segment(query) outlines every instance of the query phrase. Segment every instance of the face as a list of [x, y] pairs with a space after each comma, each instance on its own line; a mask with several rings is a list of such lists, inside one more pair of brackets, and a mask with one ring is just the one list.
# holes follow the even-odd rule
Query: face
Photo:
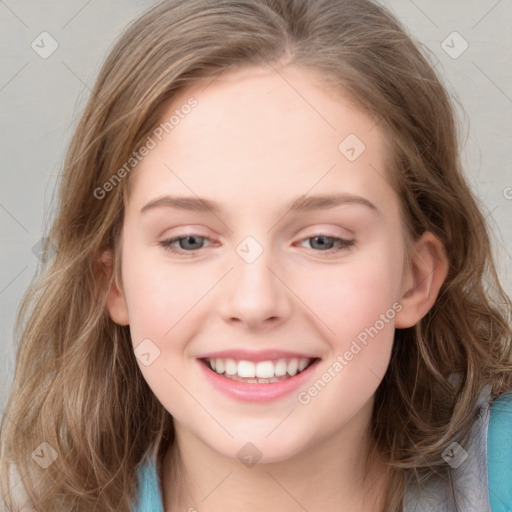
[[[206, 86], [190, 88], [173, 98], [161, 119], [167, 122], [177, 108], [182, 112], [178, 123], [147, 154], [131, 175], [131, 190], [122, 232], [122, 290], [112, 292], [109, 299], [110, 316], [118, 323], [129, 325], [138, 364], [152, 391], [173, 417], [176, 426], [216, 452], [232, 458], [249, 441], [260, 450], [263, 462], [287, 459], [352, 426], [362, 427], [367, 422], [374, 394], [389, 364], [395, 326], [404, 314], [402, 298], [412, 282], [406, 268], [398, 198], [386, 179], [384, 138], [375, 121], [354, 107], [346, 98], [323, 92], [313, 71], [290, 67], [279, 73], [258, 67], [224, 74]], [[206, 367], [204, 358], [216, 359], [217, 370], [268, 376], [286, 372], [277, 382], [257, 383], [237, 382]], [[193, 109], [182, 108], [192, 97], [198, 102]], [[296, 364], [304, 370], [292, 377]], [[164, 196], [189, 199], [172, 201]]]

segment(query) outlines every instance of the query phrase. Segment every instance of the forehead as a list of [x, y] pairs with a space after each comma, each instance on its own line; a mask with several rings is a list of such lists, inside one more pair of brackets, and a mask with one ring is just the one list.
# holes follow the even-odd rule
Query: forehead
[[210, 197], [238, 206], [254, 199], [254, 202], [288, 200], [313, 190], [319, 193], [348, 193], [371, 196], [378, 200], [392, 199], [392, 192], [384, 167], [386, 149], [384, 138], [375, 120], [356, 107], [348, 98], [321, 87], [322, 77], [310, 69], [288, 67], [280, 70], [263, 67], [253, 67], [224, 73], [207, 82], [182, 90], [167, 103], [161, 111], [160, 126], [162, 138], [132, 173], [133, 198], [137, 207], [143, 207], [142, 202], [164, 193]]

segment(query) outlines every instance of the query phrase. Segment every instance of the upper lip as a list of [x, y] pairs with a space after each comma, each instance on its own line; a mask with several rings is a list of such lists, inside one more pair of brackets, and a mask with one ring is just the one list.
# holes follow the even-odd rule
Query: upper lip
[[250, 351], [245, 349], [233, 349], [231, 350], [226, 350], [215, 352], [206, 353], [198, 357], [198, 359], [214, 359], [219, 358], [224, 359], [229, 358], [237, 360], [245, 360], [254, 362], [283, 359], [296, 358], [318, 359], [318, 356], [314, 356], [297, 352], [278, 350]]

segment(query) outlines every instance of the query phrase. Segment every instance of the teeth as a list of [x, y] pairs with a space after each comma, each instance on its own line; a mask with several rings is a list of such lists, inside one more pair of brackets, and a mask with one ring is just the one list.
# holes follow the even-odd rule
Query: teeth
[[256, 365], [256, 369], [255, 373], [258, 378], [271, 378], [275, 376], [275, 369], [274, 364], [270, 361], [264, 361], [262, 362], [258, 362]]
[[287, 372], [292, 376], [296, 375], [296, 374], [298, 370], [298, 361], [295, 359], [293, 359], [288, 363], [287, 368]]
[[272, 379], [276, 377], [280, 377], [289, 378], [301, 372], [308, 366], [312, 359], [304, 358], [300, 358], [280, 359], [276, 361], [262, 361], [255, 363], [251, 361], [244, 360], [236, 361], [230, 358], [218, 358], [216, 359], [207, 359], [207, 362], [212, 370], [219, 374], [224, 374], [228, 377], [247, 379]]
[[284, 376], [287, 372], [287, 365], [285, 360], [282, 359], [276, 362], [274, 370], [275, 376]]
[[240, 361], [238, 362], [237, 371], [237, 375], [241, 377], [248, 378], [254, 378], [256, 375], [256, 365], [253, 363], [249, 361]]
[[[233, 375], [237, 374], [237, 363], [232, 359], [226, 359], [225, 364], [225, 371], [227, 375]], [[217, 360], [213, 360], [211, 361], [215, 361]]]
[[220, 374], [224, 373], [225, 369], [225, 365], [224, 360], [220, 359], [216, 359], [215, 370], [216, 372]]
[[299, 361], [298, 366], [298, 370], [299, 372], [303, 371], [306, 367], [308, 365], [309, 361], [308, 359], [301, 358]]

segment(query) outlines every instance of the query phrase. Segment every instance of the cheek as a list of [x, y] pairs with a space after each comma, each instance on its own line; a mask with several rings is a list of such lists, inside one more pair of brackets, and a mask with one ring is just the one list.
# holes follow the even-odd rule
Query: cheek
[[[372, 253], [358, 255], [338, 265], [317, 266], [309, 272], [303, 272], [299, 278], [298, 294], [312, 311], [316, 314], [326, 329], [325, 333], [334, 339], [336, 344], [343, 346], [344, 341], [354, 338], [367, 327], [374, 325], [396, 302], [401, 275], [399, 258], [394, 251], [379, 250], [379, 257], [374, 257]], [[392, 321], [389, 326], [387, 322], [384, 331], [392, 330]], [[395, 314], [388, 313], [388, 317]]]
[[210, 273], [204, 274], [201, 266], [187, 265], [181, 265], [165, 261], [165, 256], [158, 256], [157, 261], [146, 254], [138, 254], [133, 250], [131, 257], [126, 258], [126, 287], [131, 329], [134, 342], [145, 337], [154, 338], [160, 342], [173, 337], [173, 331], [178, 325], [182, 330], [184, 326], [190, 326], [194, 319], [194, 310], [201, 309], [196, 307], [219, 278]]
[[321, 319], [317, 322], [330, 346], [330, 352], [324, 362], [319, 380], [307, 389], [303, 389], [298, 397], [300, 403], [306, 405], [314, 402], [320, 414], [324, 414], [333, 427], [339, 423], [339, 406], [349, 418], [376, 390], [388, 368], [394, 339], [394, 319], [401, 306], [397, 301], [397, 281], [400, 277], [400, 262], [396, 262], [396, 253], [390, 251], [387, 257], [383, 251], [379, 258], [359, 258], [347, 265], [328, 268], [315, 272], [315, 279], [303, 279], [301, 290], [307, 304]]
[[186, 271], [179, 265], [165, 264], [162, 260], [158, 263], [134, 251], [126, 260], [126, 266], [129, 270], [123, 280], [125, 288], [130, 320], [130, 330], [135, 356], [143, 377], [161, 403], [172, 413], [184, 391], [178, 383], [183, 381], [187, 370], [183, 363], [187, 358], [187, 342], [196, 335], [200, 327], [198, 316], [201, 310], [202, 300], [218, 278], [205, 276], [199, 269]]

